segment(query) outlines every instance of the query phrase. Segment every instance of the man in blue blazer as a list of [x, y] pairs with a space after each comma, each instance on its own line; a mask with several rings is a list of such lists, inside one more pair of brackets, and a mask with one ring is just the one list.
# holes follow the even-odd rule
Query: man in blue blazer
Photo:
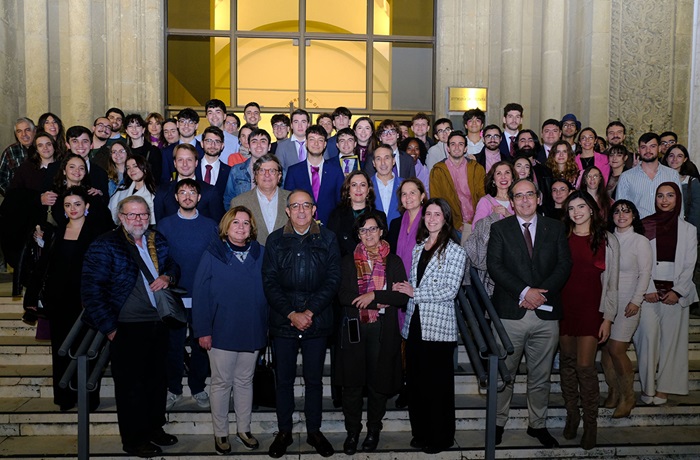
[[[509, 372], [514, 378], [522, 357], [525, 352], [527, 368], [527, 391], [529, 418], [527, 434], [549, 448], [560, 446], [547, 430], [546, 421], [550, 389], [551, 365], [559, 341], [559, 327], [558, 320], [562, 318], [561, 290], [568, 279], [572, 263], [567, 239], [563, 223], [537, 214], [540, 193], [534, 183], [526, 179], [515, 181], [509, 191], [509, 197], [516, 214], [494, 223], [491, 227], [487, 253], [488, 272], [495, 284], [492, 301], [516, 352], [507, 356], [505, 362]], [[501, 442], [508, 416], [513, 390], [513, 379], [498, 395], [496, 429], [496, 445]]]
[[289, 167], [286, 177], [284, 189], [292, 191], [298, 189], [304, 190], [310, 193], [316, 203], [317, 213], [317, 219], [326, 224], [331, 212], [339, 204], [341, 191], [345, 176], [336, 158], [324, 160], [323, 154], [325, 150], [327, 133], [321, 125], [311, 125], [305, 133], [308, 154], [306, 160]]
[[373, 186], [375, 191], [375, 206], [378, 211], [384, 212], [389, 222], [400, 215], [398, 208], [398, 197], [396, 192], [402, 182], [401, 178], [396, 176], [393, 171], [395, 164], [395, 159], [390, 146], [386, 144], [382, 144], [375, 149], [373, 160], [373, 165], [376, 172], [372, 177]]
[[[412, 177], [416, 177], [415, 168], [415, 164], [412, 157], [405, 152], [399, 150], [398, 145], [398, 141], [399, 125], [393, 120], [387, 119], [382, 121], [377, 131], [379, 143], [388, 145], [392, 151], [394, 156], [395, 170], [395, 176], [402, 179]], [[365, 160], [364, 171], [371, 177], [375, 174], [376, 170], [374, 164], [373, 155], [369, 155]]]
[[223, 198], [230, 172], [231, 167], [219, 160], [224, 147], [224, 136], [223, 132], [219, 127], [211, 126], [205, 129], [202, 136], [202, 141], [205, 153], [198, 166], [195, 171], [195, 176], [197, 181], [204, 182], [212, 185], [224, 204]]
[[[191, 144], [179, 144], [175, 149], [175, 157], [174, 164], [177, 175], [173, 180], [160, 186], [154, 198], [154, 211], [156, 218], [156, 222], [162, 218], [176, 213], [179, 208], [179, 206], [175, 198], [176, 189], [178, 181], [185, 178], [195, 179], [195, 171], [198, 165], [197, 150]], [[214, 186], [207, 184], [202, 180], [197, 180], [201, 190], [201, 197], [196, 209], [204, 216], [219, 222], [224, 213], [223, 199], [217, 193]]]

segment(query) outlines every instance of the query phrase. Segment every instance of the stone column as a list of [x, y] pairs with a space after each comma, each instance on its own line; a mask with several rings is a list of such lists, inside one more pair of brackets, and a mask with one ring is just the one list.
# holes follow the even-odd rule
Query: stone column
[[700, 132], [697, 127], [700, 126], [700, 26], [700, 0], [695, 0], [694, 3], [692, 43], [692, 57], [691, 55], [692, 69], [690, 83], [689, 112], [689, 118], [687, 127], [689, 135], [688, 138], [688, 148], [691, 155], [691, 159], [696, 163], [700, 160], [700, 152], [695, 151], [700, 147]]
[[95, 115], [93, 100], [93, 92], [103, 90], [93, 86], [93, 63], [92, 54], [93, 46], [100, 46], [92, 41], [92, 27], [91, 0], [68, 0], [66, 7], [66, 28], [60, 32], [66, 42], [67, 54], [62, 55], [61, 64], [67, 68], [61, 72], [61, 94], [62, 106], [61, 117], [67, 125], [76, 124], [91, 126]]
[[[502, 8], [494, 10], [496, 16], [492, 16], [491, 21], [501, 21], [500, 77], [500, 87], [496, 88], [499, 92], [497, 106], [499, 111], [509, 102], [522, 102], [522, 95], [523, 39], [523, 24], [524, 2], [518, 1], [503, 2]], [[493, 120], [498, 119], [500, 124], [500, 112], [497, 118], [490, 118]]]
[[[560, 0], [544, 0], [542, 22], [542, 65], [540, 71], [540, 115], [543, 121], [549, 118], [559, 119], [564, 113], [562, 106], [563, 99], [564, 61], [566, 29], [566, 8], [562, 7]], [[539, 135], [539, 130], [532, 127]]]
[[49, 55], [47, 19], [48, 7], [46, 0], [36, 0], [23, 3], [24, 15], [27, 19], [24, 23], [24, 53], [27, 58], [25, 62], [26, 77], [24, 83], [28, 97], [26, 101], [26, 113], [36, 122], [42, 113], [49, 111]]

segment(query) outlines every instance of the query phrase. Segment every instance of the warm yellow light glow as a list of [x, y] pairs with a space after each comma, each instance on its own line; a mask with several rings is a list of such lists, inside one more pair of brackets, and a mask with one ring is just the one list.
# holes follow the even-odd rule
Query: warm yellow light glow
[[471, 109], [478, 108], [485, 112], [487, 109], [487, 88], [449, 87], [449, 95], [448, 112], [463, 112]]

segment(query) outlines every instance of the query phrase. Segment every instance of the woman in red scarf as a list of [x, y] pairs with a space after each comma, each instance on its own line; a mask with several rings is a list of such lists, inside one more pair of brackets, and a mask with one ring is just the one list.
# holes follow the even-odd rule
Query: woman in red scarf
[[688, 395], [688, 343], [689, 305], [698, 299], [692, 279], [697, 256], [697, 233], [695, 227], [680, 218], [682, 203], [681, 191], [675, 183], [665, 181], [656, 190], [656, 212], [643, 219], [645, 235], [651, 242], [653, 260], [651, 281], [642, 305], [640, 323], [634, 337], [642, 391], [641, 400], [646, 404], [660, 405], [666, 403], [668, 393]]
[[386, 401], [399, 390], [402, 381], [401, 362], [401, 341], [397, 311], [408, 302], [408, 296], [392, 290], [392, 284], [407, 280], [402, 260], [390, 252], [389, 244], [381, 238], [387, 233], [384, 215], [380, 212], [368, 211], [358, 217], [354, 225], [355, 235], [360, 241], [354, 252], [345, 256], [342, 262], [342, 279], [339, 295], [342, 312], [335, 365], [334, 384], [343, 385], [342, 401], [347, 437], [344, 443], [344, 452], [352, 456], [356, 451], [361, 430], [363, 387], [367, 386], [368, 400], [367, 436], [361, 446], [365, 452], [375, 451], [382, 426], [381, 421], [386, 411]]

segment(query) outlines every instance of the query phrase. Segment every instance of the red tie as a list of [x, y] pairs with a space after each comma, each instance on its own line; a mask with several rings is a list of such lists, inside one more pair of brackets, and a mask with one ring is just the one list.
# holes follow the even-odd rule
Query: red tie
[[510, 138], [510, 154], [511, 158], [515, 157], [515, 136], [509, 136]]
[[205, 165], [206, 171], [204, 180], [206, 183], [211, 185], [211, 175], [212, 165]]

